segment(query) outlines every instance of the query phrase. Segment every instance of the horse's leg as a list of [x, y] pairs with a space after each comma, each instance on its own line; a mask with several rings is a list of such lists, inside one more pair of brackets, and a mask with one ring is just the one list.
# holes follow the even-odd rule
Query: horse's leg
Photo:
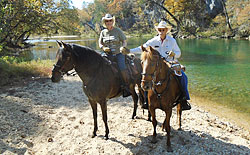
[[105, 124], [105, 139], [108, 140], [109, 128], [108, 129], [107, 116], [107, 103], [108, 102], [104, 101], [100, 103], [102, 112], [102, 116], [104, 124]]
[[173, 151], [171, 147], [170, 136], [170, 130], [171, 132], [170, 124], [170, 120], [172, 113], [172, 109], [168, 109], [165, 111], [166, 115], [165, 121], [166, 120], [165, 126], [167, 133], [167, 150], [168, 152], [172, 152]]
[[151, 121], [151, 114], [149, 110], [148, 111], [148, 121]]
[[[146, 107], [147, 107], [148, 111], [148, 117], [147, 121], [151, 121], [151, 116], [148, 106], [149, 108], [148, 97], [148, 93], [147, 93], [143, 91], [142, 90], [143, 96], [143, 100], [142, 105]], [[145, 104], [144, 105], [144, 103], [145, 103]]]
[[94, 128], [92, 137], [93, 139], [96, 135], [96, 131], [98, 130], [97, 121], [97, 103], [95, 101], [89, 100], [90, 104], [92, 108], [93, 115], [94, 121]]
[[133, 120], [136, 115], [136, 113], [138, 105], [138, 96], [136, 92], [135, 91], [135, 86], [131, 86], [134, 88], [130, 89], [131, 91], [134, 104], [134, 109], [132, 117]]
[[157, 122], [155, 112], [155, 108], [154, 108], [150, 106], [149, 105], [149, 109], [152, 116], [152, 122], [154, 130], [153, 133], [152, 143], [156, 143], [157, 142], [156, 137], [157, 135], [156, 130]]
[[164, 131], [165, 130], [166, 132], [166, 119], [165, 117], [163, 124], [162, 125], [162, 131]]
[[177, 106], [177, 121], [179, 126], [178, 130], [181, 130], [181, 116], [182, 114], [181, 105], [180, 102]]
[[143, 90], [140, 88], [142, 86], [138, 85], [139, 97], [139, 102], [141, 106], [143, 105], [145, 101], [143, 93], [144, 94]]

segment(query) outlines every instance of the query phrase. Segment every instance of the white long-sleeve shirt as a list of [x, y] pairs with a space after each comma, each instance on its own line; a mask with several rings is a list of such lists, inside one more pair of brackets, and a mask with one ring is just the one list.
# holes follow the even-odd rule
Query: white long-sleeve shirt
[[[178, 59], [181, 55], [181, 52], [179, 47], [175, 39], [167, 35], [166, 34], [166, 38], [162, 41], [160, 37], [161, 36], [157, 36], [149, 40], [144, 44], [143, 43], [143, 47], [147, 48], [147, 47], [151, 46], [152, 47], [159, 52], [161, 56], [166, 58], [167, 61], [173, 61], [173, 60], [177, 61], [177, 57]], [[134, 53], [135, 52], [141, 52], [142, 50], [140, 46], [132, 49], [130, 49], [130, 52]], [[173, 57], [168, 56], [167, 52], [170, 52], [168, 51], [173, 51], [175, 53], [174, 60]]]

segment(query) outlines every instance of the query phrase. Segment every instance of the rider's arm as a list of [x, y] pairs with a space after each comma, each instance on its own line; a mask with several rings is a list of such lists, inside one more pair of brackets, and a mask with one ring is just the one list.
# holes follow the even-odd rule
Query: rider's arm
[[132, 49], [130, 49], [131, 54], [132, 53], [139, 52], [141, 52], [141, 47], [140, 46]]
[[[152, 45], [154, 41], [155, 40], [152, 39], [148, 40], [144, 45], [143, 43], [143, 47], [148, 48], [146, 47], [152, 46]], [[130, 50], [131, 53], [136, 52], [141, 52], [142, 50], [140, 45], [139, 47], [138, 47], [131, 49]]]
[[103, 44], [102, 38], [103, 40], [102, 36], [102, 32], [100, 33], [99, 42], [99, 47], [102, 49], [104, 45]]

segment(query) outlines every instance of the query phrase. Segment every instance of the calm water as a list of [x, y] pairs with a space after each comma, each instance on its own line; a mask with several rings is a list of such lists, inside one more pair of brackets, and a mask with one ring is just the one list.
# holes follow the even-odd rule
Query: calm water
[[[189, 78], [189, 89], [191, 94], [202, 97], [236, 110], [240, 112], [248, 114], [250, 118], [250, 49], [249, 51], [250, 41], [242, 40], [222, 40], [218, 39], [214, 40], [208, 39], [186, 39], [177, 41], [182, 51], [182, 56], [180, 60], [181, 63], [187, 66], [187, 74]], [[37, 40], [30, 40], [37, 45], [32, 48], [32, 53], [28, 55], [34, 59], [55, 59], [55, 54], [57, 50], [57, 46], [54, 40], [62, 40], [66, 42], [79, 44], [91, 47], [91, 48], [99, 50], [96, 39], [84, 39], [72, 36], [68, 37], [53, 38], [47, 41]], [[128, 38], [128, 47], [133, 48], [139, 46], [150, 38]]]

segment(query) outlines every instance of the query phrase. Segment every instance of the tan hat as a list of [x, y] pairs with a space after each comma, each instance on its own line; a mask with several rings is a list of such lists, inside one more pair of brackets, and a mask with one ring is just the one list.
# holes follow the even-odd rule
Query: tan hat
[[115, 24], [115, 16], [109, 15], [111, 14], [106, 14], [103, 18], [102, 16], [102, 21], [103, 27], [107, 28], [106, 27], [105, 20], [113, 20], [113, 27]]
[[157, 26], [155, 26], [156, 29], [163, 28], [167, 28], [168, 30], [167, 34], [169, 31], [170, 33], [170, 31], [172, 27], [168, 25], [165, 21], [161, 21]]

